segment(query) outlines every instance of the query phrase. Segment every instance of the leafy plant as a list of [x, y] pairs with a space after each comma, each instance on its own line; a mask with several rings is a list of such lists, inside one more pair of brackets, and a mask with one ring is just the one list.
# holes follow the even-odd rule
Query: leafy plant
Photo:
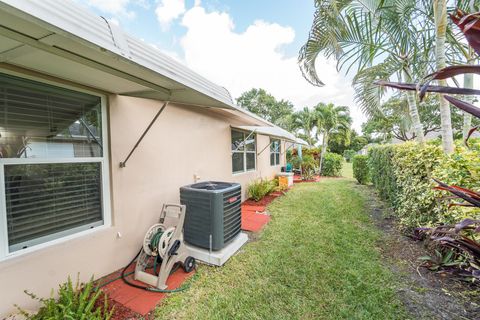
[[248, 197], [258, 202], [259, 201], [274, 190], [276, 187], [275, 181], [273, 180], [270, 181], [265, 179], [259, 179], [255, 181], [248, 185], [247, 189], [247, 193]]
[[321, 175], [324, 176], [339, 176], [341, 175], [341, 171], [343, 164], [343, 158], [341, 155], [327, 152], [324, 157], [322, 166], [321, 171]]
[[302, 157], [301, 161], [301, 165], [302, 179], [307, 180], [312, 180], [315, 176], [316, 169], [317, 167], [317, 163], [313, 156], [308, 154], [307, 154]]
[[447, 267], [456, 267], [462, 271], [456, 273], [470, 278], [473, 280], [480, 280], [480, 243], [476, 240], [477, 235], [480, 231], [480, 220], [465, 219], [454, 225], [443, 225], [432, 228], [416, 228], [416, 234], [425, 237], [427, 241], [434, 242], [442, 251], [448, 254], [443, 256], [437, 252], [435, 258], [428, 259], [424, 257], [423, 259], [426, 263], [425, 266], [432, 270], [444, 269]]
[[458, 266], [461, 262], [454, 259], [455, 255], [453, 250], [448, 250], [445, 254], [435, 248], [433, 256], [423, 256], [417, 259], [423, 262], [422, 266], [427, 268], [432, 271], [437, 271], [441, 269], [445, 269], [450, 267], [454, 267]]
[[343, 151], [343, 157], [345, 158], [346, 162], [351, 162], [356, 154], [356, 151], [350, 149]]
[[79, 282], [78, 277], [75, 286], [69, 277], [66, 283], [60, 284], [57, 294], [59, 298], [55, 298], [53, 290], [50, 298], [46, 299], [37, 297], [35, 294], [25, 291], [27, 295], [41, 303], [41, 306], [37, 314], [30, 314], [24, 310], [17, 306], [21, 314], [30, 320], [60, 320], [69, 319], [108, 320], [113, 316], [114, 309], [109, 310], [108, 302], [106, 296], [102, 305], [98, 307], [97, 303], [103, 292], [100, 290], [96, 290], [94, 286], [93, 277], [85, 284]]
[[292, 165], [293, 169], [301, 169], [302, 162], [302, 158], [301, 158], [297, 155], [295, 155], [291, 157], [290, 162]]
[[368, 157], [364, 155], [356, 155], [353, 159], [353, 174], [355, 178], [361, 184], [366, 184], [369, 180], [369, 178]]

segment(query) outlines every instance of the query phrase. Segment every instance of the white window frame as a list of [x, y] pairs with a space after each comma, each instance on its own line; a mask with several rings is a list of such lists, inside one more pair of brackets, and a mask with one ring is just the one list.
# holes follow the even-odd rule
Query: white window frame
[[[99, 97], [101, 101], [102, 125], [102, 157], [55, 158], [0, 158], [0, 261], [9, 259], [39, 250], [60, 243], [67, 241], [109, 228], [112, 224], [112, 219], [110, 189], [110, 172], [108, 134], [108, 118], [107, 97], [100, 93], [53, 81], [0, 68], [1, 73], [7, 74], [34, 81], [89, 94]], [[94, 162], [101, 163], [102, 185], [102, 213], [103, 223], [90, 229], [90, 225], [82, 226], [53, 234], [45, 237], [46, 241], [26, 248], [14, 251], [10, 251], [8, 243], [7, 214], [6, 203], [4, 165], [21, 164], [84, 163], [87, 162]], [[49, 236], [53, 240], [46, 240]]]
[[[275, 138], [270, 137], [270, 145], [271, 147], [275, 141], [278, 141], [278, 150], [276, 151], [272, 151], [272, 148], [270, 147], [270, 156], [269, 158], [270, 166], [274, 167], [282, 165], [281, 164], [281, 158], [282, 140]], [[274, 156], [274, 164], [271, 163], [271, 156], [272, 154], [276, 155], [277, 153], [279, 156], [278, 158], [280, 162], [276, 163], [276, 156]]]
[[[233, 132], [238, 132], [243, 134], [244, 136], [244, 140], [250, 133], [254, 137], [255, 143], [255, 150], [253, 151], [247, 151], [245, 146], [244, 145], [244, 150], [236, 150], [238, 151], [231, 150], [231, 154], [232, 160], [233, 158], [233, 154], [235, 153], [239, 153], [243, 154], [244, 162], [243, 160], [244, 165], [243, 170], [239, 171], [233, 171], [233, 160], [231, 162], [232, 168], [232, 173], [233, 175], [237, 175], [242, 174], [248, 172], [252, 172], [256, 171], [257, 165], [257, 134], [251, 132], [240, 130], [235, 129], [231, 129], [231, 137]], [[254, 159], [255, 163], [253, 169], [247, 169], [247, 154], [254, 154]], [[230, 140], [231, 142], [231, 138], [230, 136]]]

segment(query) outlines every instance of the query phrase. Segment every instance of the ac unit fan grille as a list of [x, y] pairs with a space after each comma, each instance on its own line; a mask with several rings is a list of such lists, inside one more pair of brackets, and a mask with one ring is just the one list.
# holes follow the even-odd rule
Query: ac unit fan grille
[[224, 243], [227, 243], [234, 238], [240, 233], [241, 229], [241, 209], [240, 205], [241, 199], [241, 189], [239, 188], [234, 190], [224, 193], [223, 201], [224, 209]]

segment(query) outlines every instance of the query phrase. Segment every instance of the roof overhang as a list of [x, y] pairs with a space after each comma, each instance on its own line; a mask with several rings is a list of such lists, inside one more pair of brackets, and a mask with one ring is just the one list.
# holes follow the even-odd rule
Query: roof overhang
[[285, 140], [289, 142], [297, 143], [297, 138], [292, 134], [285, 130], [278, 127], [268, 126], [235, 126], [231, 125], [232, 128], [251, 132], [255, 132], [255, 133], [268, 136]]
[[295, 143], [301, 145], [309, 146], [309, 143], [304, 140], [300, 138], [296, 138]]
[[298, 143], [297, 138], [292, 134], [276, 126], [243, 108], [236, 106], [228, 90], [211, 82], [150, 45], [125, 33], [115, 25], [83, 8], [73, 1], [44, 0], [40, 1], [18, 0], [0, 0], [0, 72], [30, 72], [32, 77], [39, 76], [50, 78], [101, 92], [152, 99], [196, 106], [225, 109], [224, 112], [239, 113], [252, 120], [245, 122], [266, 125], [264, 126], [238, 126], [243, 130], [254, 130], [259, 133]]
[[130, 36], [103, 18], [94, 14], [70, 1], [45, 0], [41, 1], [13, 0], [0, 0], [0, 63], [30, 70], [83, 85], [105, 92], [199, 106], [237, 110], [228, 91], [224, 88], [209, 81], [153, 47]]

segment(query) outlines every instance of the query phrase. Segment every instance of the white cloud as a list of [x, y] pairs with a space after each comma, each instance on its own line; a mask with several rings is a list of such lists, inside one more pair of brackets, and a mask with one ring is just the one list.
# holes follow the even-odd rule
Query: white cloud
[[140, 4], [142, 4], [142, 1], [120, 0], [87, 0], [86, 3], [88, 5], [96, 8], [102, 11], [110, 14], [114, 16], [121, 16], [129, 18], [135, 18], [135, 12], [127, 9], [128, 5], [133, 2]]
[[350, 85], [351, 81], [347, 79], [337, 72], [335, 62], [326, 60], [319, 56], [317, 63], [317, 69], [326, 86], [320, 88], [310, 85], [302, 76], [298, 66], [296, 56], [288, 57], [282, 51], [282, 47], [294, 41], [295, 33], [292, 28], [257, 20], [242, 33], [235, 32], [233, 19], [226, 12], [206, 12], [204, 8], [199, 6], [194, 6], [183, 15], [182, 24], [188, 30], [181, 40], [181, 45], [184, 50], [184, 60], [188, 66], [213, 81], [229, 89], [233, 97], [238, 97], [241, 93], [254, 87], [265, 89], [276, 97], [291, 100], [299, 110], [304, 106], [313, 106], [319, 102], [332, 102], [338, 105], [345, 105], [350, 106], [355, 128], [359, 129], [361, 124], [365, 119], [353, 102], [353, 90]]
[[172, 21], [180, 17], [186, 11], [185, 4], [185, 0], [161, 0], [158, 5], [155, 11], [158, 20], [163, 30], [167, 30], [170, 25]]

